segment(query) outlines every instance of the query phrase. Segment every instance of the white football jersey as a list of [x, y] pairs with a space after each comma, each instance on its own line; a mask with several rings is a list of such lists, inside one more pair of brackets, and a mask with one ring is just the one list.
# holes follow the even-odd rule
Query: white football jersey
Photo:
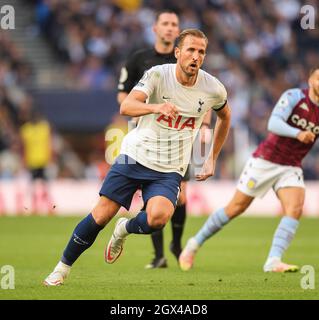
[[165, 64], [156, 66], [146, 71], [139, 83], [132, 89], [144, 92], [148, 97], [148, 103], [157, 104], [168, 102], [173, 103], [178, 109], [179, 113], [175, 119], [171, 119], [161, 114], [149, 114], [140, 117], [137, 127], [131, 131], [124, 137], [121, 149], [121, 153], [128, 155], [144, 166], [160, 172], [176, 172], [184, 176], [191, 157], [192, 146], [199, 128], [207, 111], [211, 108], [217, 110], [223, 107], [227, 99], [227, 94], [224, 86], [214, 77], [202, 70], [199, 70], [198, 76], [195, 84], [191, 87], [184, 86], [176, 80], [176, 64]]

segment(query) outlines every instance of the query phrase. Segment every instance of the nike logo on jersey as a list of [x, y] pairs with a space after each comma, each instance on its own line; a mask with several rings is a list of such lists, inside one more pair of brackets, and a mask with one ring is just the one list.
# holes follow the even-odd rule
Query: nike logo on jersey
[[168, 97], [163, 96], [163, 98], [162, 96], [163, 100], [168, 100], [172, 98]]

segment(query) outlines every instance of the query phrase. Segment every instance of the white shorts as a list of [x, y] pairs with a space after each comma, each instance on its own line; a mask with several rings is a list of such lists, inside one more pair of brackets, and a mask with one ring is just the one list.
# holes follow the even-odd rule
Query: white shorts
[[258, 197], [262, 198], [268, 191], [271, 187], [276, 193], [280, 188], [289, 187], [298, 187], [305, 188], [302, 169], [300, 167], [283, 165], [278, 164], [259, 158], [251, 157], [247, 162], [242, 172], [237, 185], [237, 189], [246, 194], [253, 197]]

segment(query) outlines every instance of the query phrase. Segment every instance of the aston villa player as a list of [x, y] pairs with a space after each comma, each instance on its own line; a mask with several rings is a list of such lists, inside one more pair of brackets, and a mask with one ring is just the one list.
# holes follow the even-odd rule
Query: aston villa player
[[263, 197], [271, 187], [274, 191], [282, 205], [284, 215], [275, 233], [269, 254], [263, 268], [264, 272], [294, 272], [298, 270], [298, 266], [287, 264], [281, 260], [295, 234], [299, 224], [299, 219], [302, 213], [305, 196], [305, 188], [301, 163], [303, 159], [313, 146], [319, 134], [319, 66], [311, 71], [308, 82], [309, 88], [304, 90], [296, 88], [285, 91], [275, 106], [268, 123], [269, 134], [265, 140], [261, 143], [248, 161], [239, 179], [236, 192], [230, 202], [224, 207], [213, 213], [196, 235], [188, 240], [187, 244], [180, 257], [180, 265], [183, 270], [189, 270], [193, 265], [195, 255], [201, 245], [209, 238], [217, 232], [232, 219], [241, 214], [249, 207], [256, 196]]

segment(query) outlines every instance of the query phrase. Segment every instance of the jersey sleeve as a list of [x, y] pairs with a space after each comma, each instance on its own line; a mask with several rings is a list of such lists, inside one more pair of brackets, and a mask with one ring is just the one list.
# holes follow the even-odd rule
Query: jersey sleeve
[[287, 120], [291, 114], [294, 108], [300, 99], [301, 97], [301, 93], [300, 89], [291, 89], [286, 91], [281, 95], [281, 96], [277, 102], [272, 112], [271, 116], [276, 116], [281, 118], [285, 121], [288, 121]]
[[143, 76], [135, 86], [134, 86], [133, 90], [136, 90], [144, 92], [149, 98], [158, 86], [161, 75], [159, 70], [158, 67], [152, 67], [152, 68], [146, 71]]
[[216, 101], [212, 107], [212, 108], [214, 111], [218, 111], [222, 109], [226, 105], [227, 101], [227, 92], [224, 86], [219, 80], [215, 79], [216, 81], [216, 85], [215, 83], [216, 88], [216, 92], [215, 93], [216, 97], [215, 99]]
[[300, 130], [289, 125], [287, 121], [297, 103], [301, 98], [299, 89], [292, 89], [284, 92], [276, 104], [269, 119], [268, 124], [268, 130], [278, 135], [286, 137], [296, 138]]
[[118, 91], [120, 92], [124, 92], [129, 93], [135, 85], [139, 79], [136, 77], [137, 73], [137, 57], [138, 56], [134, 55], [132, 57], [127, 60], [126, 65], [121, 68], [121, 71], [118, 86]]
[[298, 134], [301, 130], [293, 127], [291, 126], [285, 121], [281, 118], [275, 115], [272, 115], [269, 120], [268, 123], [268, 131], [269, 131], [276, 134], [280, 136], [288, 137], [292, 138], [296, 138]]

